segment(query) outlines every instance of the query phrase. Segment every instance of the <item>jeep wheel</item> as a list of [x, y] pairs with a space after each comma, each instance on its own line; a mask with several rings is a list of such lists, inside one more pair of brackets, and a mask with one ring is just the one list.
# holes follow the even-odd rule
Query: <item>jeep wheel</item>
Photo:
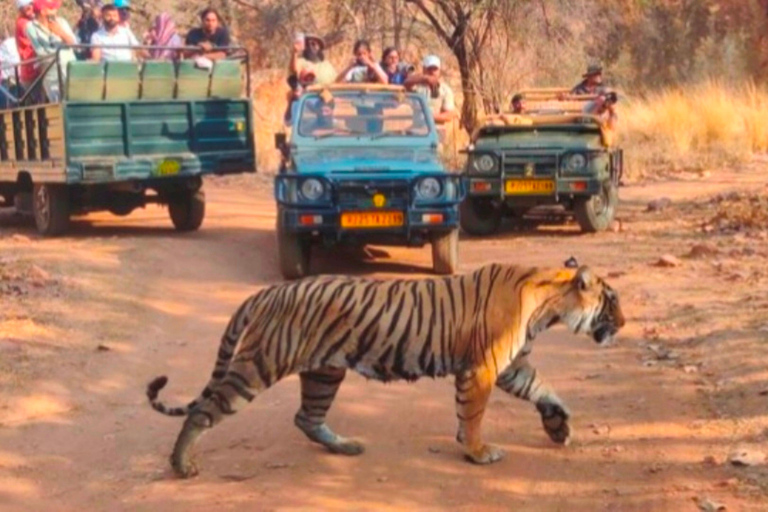
[[70, 218], [69, 190], [66, 185], [56, 184], [35, 184], [33, 188], [33, 198], [32, 205], [36, 226], [39, 233], [45, 236], [56, 236], [65, 232], [68, 227]]
[[437, 235], [433, 238], [431, 244], [432, 248], [433, 268], [434, 273], [442, 275], [450, 275], [455, 273], [458, 268], [458, 258], [459, 230], [455, 229], [448, 233]]
[[592, 233], [602, 231], [607, 229], [614, 218], [618, 202], [618, 191], [615, 183], [609, 180], [605, 180], [601, 186], [600, 193], [594, 196], [587, 198], [577, 198], [574, 207], [574, 213], [578, 223], [583, 231]]
[[502, 218], [502, 211], [500, 207], [492, 202], [491, 198], [474, 198], [468, 197], [459, 205], [460, 222], [461, 228], [467, 233], [474, 236], [486, 236], [495, 233], [499, 228]]
[[311, 251], [310, 242], [296, 234], [285, 231], [282, 222], [282, 212], [278, 209], [277, 222], [277, 228], [278, 256], [281, 272], [284, 278], [289, 280], [302, 278], [310, 274], [310, 255]]
[[203, 190], [187, 190], [171, 197], [169, 201], [169, 211], [170, 217], [176, 230], [181, 231], [193, 231], [199, 229], [202, 224], [205, 213], [205, 195]]

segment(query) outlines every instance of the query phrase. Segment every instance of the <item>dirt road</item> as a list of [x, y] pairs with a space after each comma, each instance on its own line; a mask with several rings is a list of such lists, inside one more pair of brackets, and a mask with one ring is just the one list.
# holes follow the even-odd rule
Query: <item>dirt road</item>
[[[351, 374], [344, 383], [328, 419], [338, 432], [366, 441], [367, 453], [355, 458], [332, 455], [309, 443], [291, 423], [299, 402], [297, 378], [287, 378], [206, 436], [199, 445], [200, 477], [185, 481], [172, 477], [167, 458], [182, 422], [158, 415], [145, 404], [144, 385], [157, 374], [171, 377], [164, 399], [185, 402], [197, 394], [209, 374], [222, 330], [238, 303], [261, 286], [280, 280], [274, 241], [274, 206], [264, 178], [218, 180], [207, 185], [208, 215], [200, 233], [174, 234], [165, 211], [155, 207], [125, 218], [97, 214], [76, 222], [71, 236], [53, 241], [36, 238], [29, 224], [6, 221], [0, 235], [0, 511], [281, 510], [685, 511], [722, 503], [730, 510], [768, 510], [768, 472], [763, 455], [768, 437], [767, 397], [768, 307], [765, 230], [733, 234], [699, 229], [716, 207], [697, 199], [732, 190], [765, 190], [764, 162], [739, 171], [717, 171], [706, 177], [635, 185], [622, 189], [622, 231], [581, 236], [573, 226], [506, 233], [488, 240], [462, 240], [460, 251], [462, 272], [491, 261], [557, 266], [572, 255], [596, 268], [620, 293], [629, 322], [615, 346], [600, 349], [588, 339], [574, 337], [559, 328], [538, 338], [532, 358], [572, 410], [575, 440], [568, 448], [554, 446], [545, 435], [533, 407], [495, 391], [483, 426], [487, 439], [507, 449], [505, 460], [482, 468], [465, 462], [454, 439], [456, 426], [452, 380], [382, 385]], [[424, 275], [430, 267], [429, 250], [386, 249], [390, 256], [366, 262], [325, 254], [317, 271], [381, 276]], [[733, 450], [744, 450], [752, 466], [736, 467], [727, 460]], [[645, 212], [648, 201], [667, 195], [672, 203], [661, 211]], [[658, 267], [653, 265], [665, 252], [678, 257], [680, 266]], [[710, 250], [698, 258], [684, 258], [694, 244], [705, 242]]]

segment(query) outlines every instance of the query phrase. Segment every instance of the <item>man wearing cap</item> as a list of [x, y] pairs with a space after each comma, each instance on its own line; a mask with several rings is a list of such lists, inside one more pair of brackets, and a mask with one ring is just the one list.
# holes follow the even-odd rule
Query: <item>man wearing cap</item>
[[[16, 21], [15, 40], [21, 62], [35, 59], [35, 53], [26, 31], [27, 24], [34, 20], [33, 0], [17, 0], [18, 16]], [[19, 67], [19, 79], [21, 87], [26, 90], [36, 77], [37, 73], [34, 64], [26, 64]]]
[[404, 85], [407, 89], [421, 93], [428, 98], [429, 105], [434, 117], [435, 123], [440, 124], [444, 124], [453, 120], [456, 115], [456, 110], [453, 91], [448, 84], [441, 80], [441, 62], [438, 56], [430, 55], [423, 60], [423, 73], [409, 76], [405, 81]]
[[104, 62], [109, 61], [116, 61], [129, 62], [133, 60], [134, 49], [124, 47], [139, 46], [138, 40], [129, 28], [120, 25], [120, 18], [117, 8], [113, 5], [105, 5], [102, 10], [102, 19], [103, 27], [92, 36], [91, 42], [93, 46], [92, 51], [91, 60]]
[[598, 65], [589, 65], [587, 71], [583, 76], [583, 80], [571, 90], [571, 94], [578, 95], [587, 95], [600, 94], [604, 92], [604, 88], [602, 84], [602, 67]]
[[[65, 46], [77, 44], [77, 39], [69, 23], [62, 17], [55, 15], [60, 6], [60, 0], [33, 0], [33, 7], [35, 19], [26, 25], [26, 33], [38, 58], [56, 54], [59, 49]], [[43, 81], [43, 85], [50, 102], [58, 102], [63, 96], [59, 88], [59, 77], [56, 64], [47, 71]], [[62, 82], [65, 83], [67, 64], [75, 59], [74, 51], [69, 47], [58, 52], [58, 61], [62, 76]], [[48, 62], [40, 65], [47, 66]]]
[[289, 74], [298, 78], [300, 85], [305, 86], [313, 84], [320, 84], [322, 85], [334, 83], [337, 77], [337, 72], [331, 63], [325, 59], [324, 51], [325, 47], [324, 41], [318, 36], [307, 34], [302, 39], [298, 38], [294, 41], [293, 50], [289, 67]]
[[223, 59], [228, 55], [227, 51], [221, 49], [231, 45], [230, 35], [228, 29], [223, 25], [221, 17], [216, 9], [210, 7], [203, 10], [200, 15], [201, 22], [202, 26], [189, 31], [184, 42], [186, 46], [195, 46], [201, 49], [197, 51], [185, 52], [186, 57], [196, 56], [197, 57], [204, 57], [211, 61]]

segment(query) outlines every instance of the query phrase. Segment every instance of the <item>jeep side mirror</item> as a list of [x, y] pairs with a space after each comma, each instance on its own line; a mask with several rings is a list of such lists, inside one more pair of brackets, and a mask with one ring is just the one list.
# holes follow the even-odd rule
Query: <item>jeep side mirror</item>
[[286, 147], [287, 138], [285, 133], [275, 133], [274, 136], [275, 148], [279, 150], [284, 151]]

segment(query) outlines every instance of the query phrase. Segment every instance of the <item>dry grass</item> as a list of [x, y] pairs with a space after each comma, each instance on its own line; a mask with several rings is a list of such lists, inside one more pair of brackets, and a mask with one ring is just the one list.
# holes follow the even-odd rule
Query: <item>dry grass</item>
[[748, 159], [752, 154], [768, 150], [768, 127], [764, 121], [768, 116], [768, 91], [752, 84], [734, 87], [711, 81], [695, 86], [662, 90], [642, 98], [629, 98], [621, 110], [620, 128], [621, 144], [625, 149], [628, 176], [636, 179], [661, 172], [695, 171], [730, 164]]

